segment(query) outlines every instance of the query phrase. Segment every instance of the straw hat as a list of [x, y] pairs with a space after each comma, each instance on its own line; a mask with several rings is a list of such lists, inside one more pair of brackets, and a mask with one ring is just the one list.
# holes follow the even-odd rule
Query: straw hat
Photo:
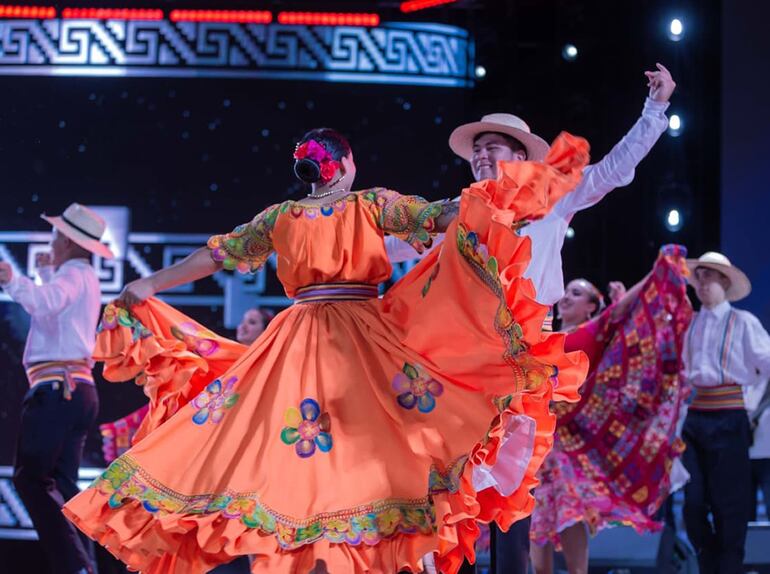
[[92, 210], [77, 203], [73, 203], [66, 209], [62, 215], [52, 217], [44, 214], [40, 216], [60, 232], [85, 249], [106, 259], [113, 259], [114, 255], [111, 251], [101, 240], [106, 228], [106, 222]]
[[731, 264], [730, 260], [723, 254], [716, 252], [707, 252], [697, 259], [687, 259], [686, 263], [690, 273], [688, 280], [691, 285], [697, 287], [698, 283], [695, 273], [695, 269], [702, 267], [713, 269], [720, 272], [729, 278], [730, 285], [726, 292], [726, 300], [733, 302], [742, 299], [749, 295], [751, 291], [751, 283], [745, 273], [738, 268]]
[[479, 134], [486, 132], [492, 132], [506, 134], [521, 142], [526, 149], [528, 161], [542, 161], [547, 155], [549, 148], [548, 143], [537, 135], [532, 134], [528, 125], [521, 119], [515, 115], [503, 113], [496, 113], [483, 116], [481, 121], [462, 125], [455, 129], [449, 137], [449, 147], [459, 156], [470, 162], [474, 141]]

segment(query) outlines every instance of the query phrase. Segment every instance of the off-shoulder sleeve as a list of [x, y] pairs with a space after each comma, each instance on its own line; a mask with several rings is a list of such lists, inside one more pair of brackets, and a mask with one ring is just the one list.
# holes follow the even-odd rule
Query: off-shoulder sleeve
[[206, 244], [211, 251], [211, 257], [216, 261], [222, 263], [224, 268], [230, 270], [236, 270], [242, 273], [253, 273], [260, 269], [273, 251], [272, 233], [282, 205], [278, 204], [270, 207], [260, 213], [250, 222], [238, 226], [230, 233], [211, 236]]
[[384, 232], [408, 243], [419, 253], [430, 247], [436, 232], [436, 218], [441, 214], [443, 202], [430, 202], [418, 196], [402, 195], [394, 191], [381, 188], [377, 188], [363, 193], [363, 198], [369, 202], [378, 225]]

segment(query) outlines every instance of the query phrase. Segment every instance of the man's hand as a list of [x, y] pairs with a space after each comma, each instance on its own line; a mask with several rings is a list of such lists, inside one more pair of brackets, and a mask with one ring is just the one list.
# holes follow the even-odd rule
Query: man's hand
[[13, 273], [12, 268], [10, 264], [6, 262], [0, 262], [0, 285], [6, 285], [11, 281], [13, 277]]
[[126, 285], [120, 294], [116, 302], [120, 306], [130, 309], [131, 306], [139, 304], [156, 293], [149, 278], [143, 278], [134, 281]]
[[652, 100], [659, 102], [668, 102], [676, 87], [676, 85], [668, 69], [660, 63], [656, 63], [657, 71], [645, 71], [645, 76], [648, 78], [649, 96]]
[[43, 267], [52, 266], [52, 257], [50, 253], [44, 252], [40, 252], [35, 254], [35, 266], [37, 270]]

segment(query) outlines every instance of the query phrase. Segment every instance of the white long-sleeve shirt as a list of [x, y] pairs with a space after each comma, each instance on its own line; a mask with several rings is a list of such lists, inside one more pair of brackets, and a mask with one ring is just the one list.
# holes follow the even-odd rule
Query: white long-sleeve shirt
[[[754, 435], [754, 440], [749, 452], [750, 459], [770, 459], [770, 408], [766, 408], [759, 417]], [[766, 379], [763, 383], [756, 385], [744, 387], [744, 396], [746, 407], [750, 414], [755, 411], [761, 400], [770, 382]]]
[[4, 288], [11, 298], [22, 306], [32, 316], [23, 359], [25, 366], [46, 361], [91, 360], [95, 344], [96, 327], [98, 322], [101, 304], [99, 281], [93, 268], [86, 259], [74, 259], [63, 263], [53, 274], [51, 269], [43, 268], [39, 274], [43, 281], [43, 285], [37, 285], [28, 277], [15, 275]]
[[748, 311], [736, 309], [726, 301], [711, 309], [702, 308], [695, 316], [686, 334], [683, 352], [684, 372], [687, 381], [698, 387], [714, 387], [727, 384], [750, 385], [757, 384], [770, 376], [770, 336], [756, 317]]
[[[533, 222], [522, 229], [522, 234], [532, 238], [532, 260], [524, 276], [533, 281], [537, 292], [537, 299], [541, 304], [554, 305], [564, 294], [564, 284], [561, 251], [570, 221], [577, 212], [594, 205], [613, 189], [630, 184], [635, 174], [635, 169], [668, 127], [668, 121], [665, 112], [669, 104], [654, 101], [647, 97], [641, 116], [625, 136], [600, 161], [585, 168], [582, 180], [572, 192], [563, 197], [543, 219]], [[390, 235], [385, 241], [389, 258], [394, 263], [420, 258], [410, 245]], [[434, 249], [443, 239], [443, 233], [434, 239]]]

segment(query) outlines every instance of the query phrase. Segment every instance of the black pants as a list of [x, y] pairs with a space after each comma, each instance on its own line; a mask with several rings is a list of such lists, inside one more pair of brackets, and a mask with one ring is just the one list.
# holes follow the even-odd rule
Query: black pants
[[[742, 572], [747, 527], [751, 512], [751, 471], [748, 451], [751, 439], [750, 426], [746, 412], [742, 410], [727, 410], [714, 412], [694, 411], [688, 413], [682, 434], [687, 446], [682, 461], [692, 478], [685, 488], [685, 502], [683, 513], [687, 534], [697, 553], [701, 574], [738, 574]], [[713, 518], [713, 524], [709, 520], [709, 512]]]
[[[530, 542], [529, 535], [531, 520], [527, 518], [514, 523], [507, 533], [499, 530], [494, 523], [490, 525], [491, 544], [490, 553], [491, 559], [490, 574], [527, 574], [529, 565], [529, 558]], [[461, 574], [471, 574], [475, 571], [474, 566], [465, 563], [460, 571]]]
[[14, 474], [14, 484], [36, 528], [41, 545], [51, 564], [51, 572], [55, 574], [72, 574], [84, 568], [91, 573], [92, 566], [84, 541], [78, 531], [64, 516], [61, 511], [63, 504], [79, 492], [77, 484], [78, 471], [87, 434], [94, 423], [98, 412], [98, 399], [95, 386], [86, 384], [78, 384], [70, 400], [65, 400], [61, 384], [44, 383], [31, 388], [24, 398]]

